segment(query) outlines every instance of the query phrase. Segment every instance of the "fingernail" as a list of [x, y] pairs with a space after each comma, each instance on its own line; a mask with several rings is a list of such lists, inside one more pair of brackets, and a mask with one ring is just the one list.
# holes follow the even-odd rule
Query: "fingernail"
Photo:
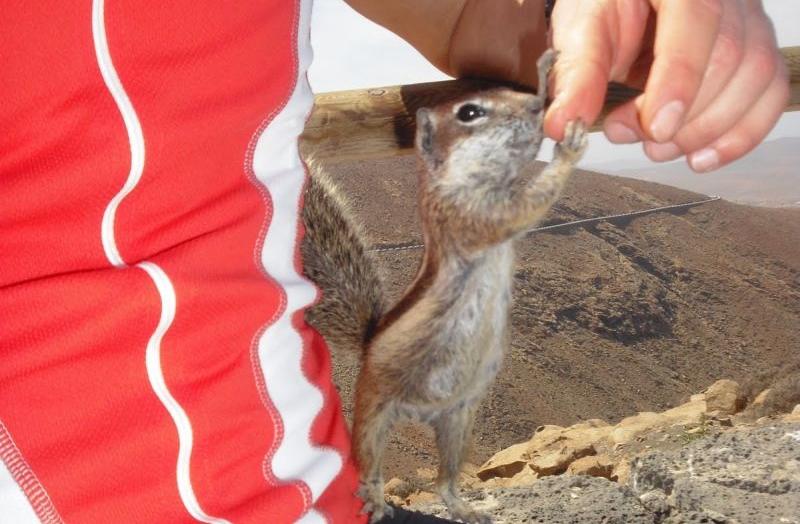
[[561, 107], [557, 105], [558, 101], [557, 99], [547, 110], [545, 115], [544, 126], [549, 137], [559, 141], [563, 137], [552, 136], [551, 134], [554, 128], [558, 127], [565, 119]]
[[720, 160], [718, 152], [712, 148], [707, 148], [692, 154], [689, 159], [690, 164], [693, 170], [697, 172], [706, 172], [711, 171], [719, 167]]
[[640, 139], [636, 132], [627, 126], [619, 122], [606, 122], [604, 126], [604, 133], [610, 142], [620, 144], [628, 144], [638, 142]]
[[682, 122], [683, 116], [685, 112], [685, 105], [680, 101], [672, 101], [663, 106], [656, 115], [650, 127], [650, 131], [652, 136], [656, 142], [663, 143], [673, 138]]
[[671, 142], [661, 143], [649, 142], [645, 142], [645, 150], [648, 157], [652, 160], [658, 162], [664, 162], [676, 159], [682, 155], [682, 152], [678, 146]]

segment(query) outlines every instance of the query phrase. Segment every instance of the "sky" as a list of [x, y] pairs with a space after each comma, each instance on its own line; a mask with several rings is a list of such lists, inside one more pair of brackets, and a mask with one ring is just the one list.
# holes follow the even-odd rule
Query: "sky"
[[[315, 0], [312, 22], [312, 42], [315, 57], [309, 75], [312, 88], [317, 93], [323, 92], [435, 81], [449, 78], [432, 66], [410, 46], [397, 36], [366, 19], [351, 9], [341, 0]], [[602, 164], [607, 167], [609, 161], [619, 161], [625, 169], [652, 164], [641, 151], [641, 145], [612, 145], [599, 133], [593, 133], [590, 138], [590, 146], [581, 166], [587, 168]], [[765, 0], [764, 4], [775, 25], [779, 44], [783, 47], [800, 45], [800, 0]], [[786, 113], [766, 140], [788, 137], [800, 138], [800, 112]], [[542, 149], [541, 159], [549, 158], [552, 146], [546, 143]]]

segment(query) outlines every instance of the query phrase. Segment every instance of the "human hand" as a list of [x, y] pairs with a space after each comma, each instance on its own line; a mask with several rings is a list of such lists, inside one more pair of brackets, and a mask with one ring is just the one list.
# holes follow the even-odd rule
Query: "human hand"
[[596, 121], [602, 107], [608, 81], [614, 81], [645, 89], [640, 97], [615, 109], [604, 121], [604, 133], [614, 143], [644, 142], [644, 150], [653, 161], [669, 161], [685, 155], [693, 171], [704, 172], [718, 168], [744, 155], [762, 141], [781, 115], [789, 100], [788, 72], [777, 47], [772, 24], [764, 12], [761, 0], [558, 0], [553, 13], [551, 34], [554, 46], [560, 53], [553, 78], [555, 98], [545, 120], [546, 134], [556, 140], [561, 140], [567, 122], [580, 118], [587, 122]]

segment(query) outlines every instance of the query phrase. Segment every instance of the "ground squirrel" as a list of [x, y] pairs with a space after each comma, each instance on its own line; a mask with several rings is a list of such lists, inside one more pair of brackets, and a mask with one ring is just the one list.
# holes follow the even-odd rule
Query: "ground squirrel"
[[334, 345], [359, 344], [364, 352], [356, 389], [353, 434], [355, 456], [363, 476], [359, 492], [374, 523], [391, 512], [383, 496], [382, 454], [390, 426], [405, 417], [432, 424], [440, 457], [437, 488], [453, 517], [469, 523], [489, 523], [492, 519], [474, 510], [458, 496], [457, 477], [466, 453], [476, 410], [499, 369], [507, 344], [514, 253], [512, 240], [537, 223], [555, 201], [586, 146], [586, 130], [581, 122], [568, 124], [564, 140], [556, 145], [554, 160], [538, 174], [531, 168], [542, 141], [547, 76], [556, 55], [550, 50], [539, 59], [540, 94], [536, 96], [504, 88], [490, 89], [432, 109], [418, 110], [416, 148], [424, 166], [419, 175], [419, 206], [426, 248], [416, 279], [393, 307], [386, 308], [380, 278], [362, 237], [335, 196], [335, 190], [320, 172], [313, 174], [306, 200], [305, 216], [307, 235], [303, 246], [307, 274], [323, 288], [323, 300], [308, 318]]

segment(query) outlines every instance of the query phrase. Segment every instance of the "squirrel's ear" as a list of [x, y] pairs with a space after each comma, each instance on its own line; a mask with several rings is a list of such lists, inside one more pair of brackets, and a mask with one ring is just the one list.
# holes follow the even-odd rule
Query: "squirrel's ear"
[[434, 154], [433, 143], [433, 139], [435, 128], [431, 111], [425, 108], [419, 108], [416, 114], [416, 146], [419, 153], [425, 160], [431, 160]]

